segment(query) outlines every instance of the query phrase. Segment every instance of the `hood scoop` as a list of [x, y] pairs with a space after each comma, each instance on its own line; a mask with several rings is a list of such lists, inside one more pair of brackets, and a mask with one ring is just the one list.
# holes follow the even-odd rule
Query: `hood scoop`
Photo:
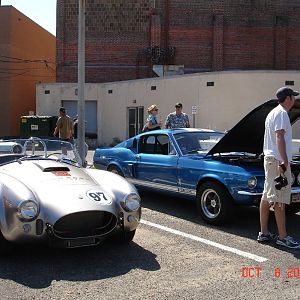
[[65, 166], [62, 165], [62, 164], [55, 161], [52, 161], [47, 160], [43, 161], [35, 162], [34, 164], [44, 172], [62, 171], [70, 171], [69, 167]]

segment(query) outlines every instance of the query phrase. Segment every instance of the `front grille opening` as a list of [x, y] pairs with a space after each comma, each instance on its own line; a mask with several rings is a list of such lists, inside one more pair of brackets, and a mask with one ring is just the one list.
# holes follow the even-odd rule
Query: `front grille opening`
[[103, 211], [87, 211], [85, 212], [79, 212], [68, 215], [63, 217], [56, 222], [53, 227], [53, 232], [57, 237], [66, 239], [71, 238], [76, 238], [92, 236], [98, 236], [103, 235], [109, 232], [115, 228], [117, 224], [117, 220], [116, 216], [111, 213]]

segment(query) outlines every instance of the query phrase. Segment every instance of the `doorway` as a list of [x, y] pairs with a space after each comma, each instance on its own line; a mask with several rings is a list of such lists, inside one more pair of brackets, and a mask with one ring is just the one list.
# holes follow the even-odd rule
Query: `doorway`
[[[89, 101], [85, 101], [85, 122], [86, 120], [85, 126], [86, 136], [95, 137], [97, 136], [97, 101], [93, 101], [87, 100]], [[72, 119], [76, 117], [77, 113], [77, 100], [63, 100], [62, 102], [62, 106], [66, 108], [67, 112], [67, 113]]]
[[144, 107], [129, 107], [128, 110], [128, 134], [129, 138], [134, 136], [138, 134], [142, 131], [144, 123]]

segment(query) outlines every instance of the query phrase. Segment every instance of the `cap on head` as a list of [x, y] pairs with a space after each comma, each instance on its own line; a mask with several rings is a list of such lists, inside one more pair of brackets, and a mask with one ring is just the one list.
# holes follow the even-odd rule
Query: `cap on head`
[[65, 113], [66, 111], [64, 107], [61, 107], [59, 110], [60, 112]]
[[182, 108], [182, 103], [179, 103], [179, 102], [175, 104], [175, 108]]
[[277, 99], [281, 102], [285, 100], [286, 97], [294, 95], [292, 96], [298, 96], [299, 94], [299, 92], [287, 87], [282, 87], [277, 90], [276, 95]]

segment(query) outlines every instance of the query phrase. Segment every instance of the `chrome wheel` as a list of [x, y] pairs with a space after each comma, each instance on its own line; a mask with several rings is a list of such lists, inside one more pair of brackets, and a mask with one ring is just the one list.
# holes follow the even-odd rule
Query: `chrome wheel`
[[203, 211], [204, 214], [209, 218], [216, 218], [219, 214], [221, 210], [221, 202], [219, 196], [214, 189], [208, 189], [204, 191], [201, 196], [201, 207]]
[[207, 222], [213, 225], [218, 225], [226, 222], [231, 219], [234, 209], [233, 200], [227, 189], [220, 183], [213, 181], [208, 181], [203, 183], [198, 187], [197, 194], [197, 207], [200, 214], [203, 219]]

